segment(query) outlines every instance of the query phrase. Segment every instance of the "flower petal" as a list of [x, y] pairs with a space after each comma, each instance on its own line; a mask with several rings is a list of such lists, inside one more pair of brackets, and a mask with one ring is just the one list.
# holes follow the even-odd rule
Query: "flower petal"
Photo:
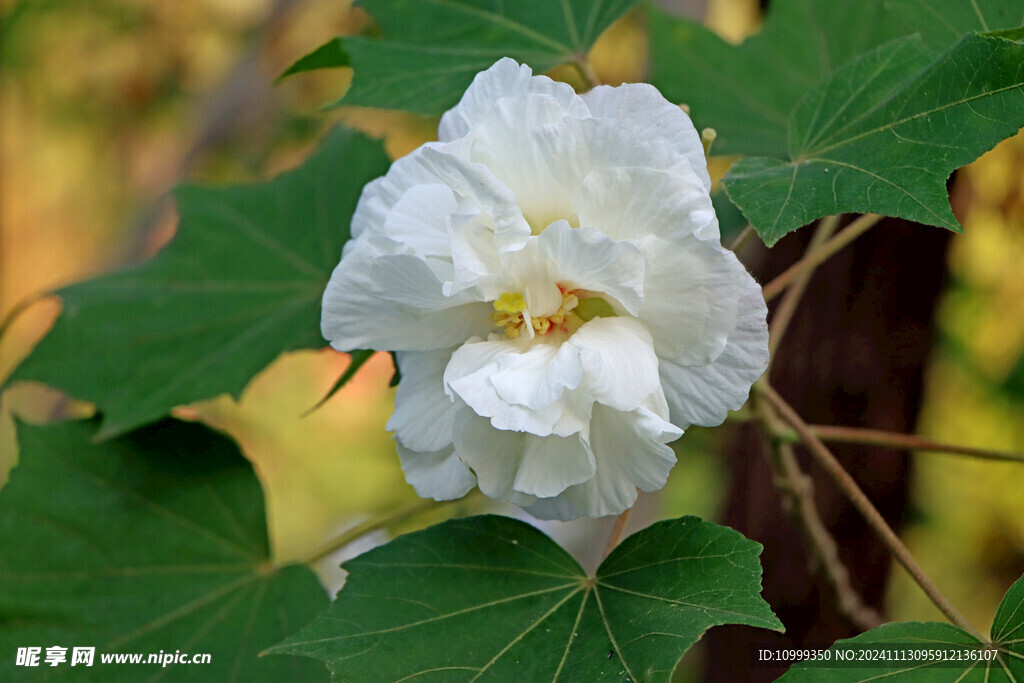
[[[324, 294], [321, 324], [322, 333], [334, 348], [346, 351], [359, 348], [371, 348], [381, 350], [426, 350], [450, 348], [477, 334], [485, 333], [494, 327], [489, 318], [491, 307], [484, 303], [471, 303], [468, 296], [444, 297], [441, 283], [426, 264], [412, 255], [395, 255], [391, 240], [368, 236], [364, 239], [356, 240], [332, 274]], [[411, 264], [412, 272], [392, 272], [388, 265], [401, 269]]]
[[615, 242], [599, 232], [588, 228], [571, 228], [567, 222], [560, 221], [553, 224], [541, 233], [537, 241], [540, 251], [546, 255], [559, 282], [568, 282], [576, 287], [605, 293], [613, 297], [632, 315], [637, 315], [643, 302], [644, 264], [642, 254], [636, 246], [627, 242]]
[[543, 437], [527, 434], [524, 440], [524, 451], [513, 485], [517, 491], [540, 497], [553, 497], [563, 492], [567, 487], [585, 482], [595, 474], [595, 460], [585, 439], [579, 434], [568, 437], [561, 437], [553, 435]]
[[455, 451], [460, 459], [474, 471], [480, 490], [487, 496], [497, 500], [507, 500], [520, 505], [532, 503], [536, 498], [514, 490], [513, 485], [523, 454], [525, 434], [493, 428], [487, 419], [479, 416], [469, 409], [462, 408], [455, 417], [454, 432]]
[[734, 328], [739, 300], [753, 280], [733, 253], [712, 242], [691, 236], [682, 240], [666, 242], [656, 238], [646, 240], [642, 246], [646, 263], [644, 309], [639, 316], [652, 336], [658, 357], [684, 365], [706, 365], [718, 357], [725, 347], [727, 338]]
[[652, 235], [667, 240], [677, 240], [695, 233], [702, 239], [707, 238], [707, 233], [718, 234], [717, 218], [709, 195], [697, 179], [648, 168], [624, 168], [597, 169], [586, 176], [573, 203], [573, 207], [582, 225], [597, 229], [613, 240], [628, 240], [639, 241]]
[[486, 120], [497, 102], [503, 98], [532, 94], [546, 95], [555, 99], [566, 109], [570, 109], [580, 115], [586, 112], [586, 108], [571, 86], [543, 76], [533, 77], [529, 66], [519, 64], [510, 58], [503, 58], [485, 71], [478, 73], [458, 104], [442, 116], [439, 128], [439, 140], [447, 141], [463, 137]]
[[367, 230], [376, 231], [384, 225], [388, 213], [410, 189], [421, 185], [436, 184], [438, 179], [418, 162], [418, 158], [424, 149], [433, 149], [448, 150], [450, 146], [430, 141], [410, 154], [394, 161], [385, 175], [372, 181], [365, 186], [362, 192], [352, 219], [351, 232], [353, 238], [357, 238]]
[[448, 216], [457, 210], [457, 203], [453, 194], [447, 186], [437, 183], [418, 185], [411, 188], [398, 200], [387, 214], [378, 233], [407, 247], [414, 253], [422, 257], [451, 260], [451, 250], [448, 233]]
[[594, 318], [585, 324], [563, 345], [577, 350], [582, 368], [583, 383], [581, 391], [589, 398], [617, 410], [632, 410], [644, 403], [651, 394], [661, 391], [658, 370], [658, 358], [654, 351], [652, 337], [638, 320], [626, 317]]
[[700, 180], [706, 192], [710, 192], [711, 184], [700, 137], [688, 115], [678, 106], [667, 101], [656, 88], [648, 84], [632, 83], [616, 87], [598, 86], [581, 97], [594, 117], [614, 119], [638, 138], [669, 149], [679, 158], [685, 159], [690, 169]]
[[550, 435], [567, 436], [585, 429], [590, 417], [590, 402], [583, 394], [574, 391], [581, 378], [579, 362], [573, 347], [546, 343], [530, 344], [528, 339], [478, 341], [465, 344], [454, 352], [444, 374], [445, 385], [479, 415], [491, 418], [491, 423], [496, 429], [530, 433], [540, 436]]
[[505, 185], [483, 164], [471, 162], [454, 155], [442, 153], [433, 149], [423, 149], [418, 158], [420, 164], [448, 186], [459, 200], [466, 201], [491, 218], [494, 224], [494, 243], [500, 252], [521, 248], [531, 233], [530, 227], [523, 216], [514, 193]]
[[405, 447], [414, 451], [438, 451], [453, 444], [452, 428], [455, 414], [462, 407], [445, 394], [443, 377], [445, 368], [451, 356], [451, 349], [441, 351], [396, 353], [396, 359], [401, 375], [395, 398], [395, 409], [386, 426]]
[[711, 364], [703, 366], [687, 366], [662, 358], [660, 368], [662, 381], [671, 412], [672, 422], [678, 425], [716, 426], [722, 423], [730, 410], [738, 410], [747, 400], [751, 386], [766, 371], [769, 359], [768, 344], [767, 309], [759, 286], [750, 278], [740, 302], [736, 326], [729, 336], [724, 350]]
[[591, 428], [590, 445], [596, 461], [596, 472], [593, 478], [581, 484], [570, 488], [563, 494], [577, 510], [588, 516], [597, 517], [621, 513], [635, 502], [638, 488], [645, 491], [655, 491], [664, 486], [669, 472], [676, 460], [673, 450], [664, 444], [681, 436], [682, 431], [645, 407], [626, 413], [599, 405], [594, 407], [594, 417]]
[[470, 491], [477, 483], [476, 477], [456, 455], [452, 446], [433, 452], [418, 452], [405, 448], [400, 442], [396, 446], [407, 482], [412, 485], [420, 497], [442, 500], [451, 500], [460, 498]]

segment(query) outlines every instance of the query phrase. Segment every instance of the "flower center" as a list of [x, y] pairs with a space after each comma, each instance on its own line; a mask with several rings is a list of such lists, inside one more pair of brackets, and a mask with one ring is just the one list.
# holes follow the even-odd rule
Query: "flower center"
[[510, 339], [516, 339], [531, 327], [535, 335], [546, 335], [556, 330], [568, 334], [572, 333], [586, 322], [596, 317], [610, 317], [616, 315], [608, 301], [585, 290], [573, 289], [560, 283], [555, 283], [562, 295], [562, 303], [552, 315], [533, 317], [529, 315], [524, 297], [520, 292], [506, 292], [493, 302], [494, 311], [491, 315], [491, 320], [499, 327], [504, 329], [505, 336]]

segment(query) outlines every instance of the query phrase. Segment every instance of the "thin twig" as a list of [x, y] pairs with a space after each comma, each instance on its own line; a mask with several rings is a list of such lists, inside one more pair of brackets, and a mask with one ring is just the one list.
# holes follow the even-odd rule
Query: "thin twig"
[[745, 245], [748, 240], [756, 233], [752, 225], [748, 224], [744, 229], [733, 241], [728, 248], [731, 251], [736, 252]]
[[[787, 290], [778, 307], [773, 314], [769, 330], [769, 352], [770, 358], [774, 358], [777, 349], [791, 321], [799, 303], [814, 273], [815, 268], [808, 268], [797, 276]], [[815, 231], [805, 251], [805, 257], [812, 253], [834, 234], [840, 219], [839, 215], [824, 217]]]
[[868, 630], [881, 624], [882, 620], [877, 611], [866, 604], [851, 583], [849, 571], [839, 556], [837, 543], [821, 519], [814, 501], [812, 480], [802, 470], [790, 444], [777, 437], [781, 428], [785, 429], [770, 406], [763, 401], [758, 401], [758, 413], [762, 430], [768, 444], [769, 461], [774, 473], [774, 482], [784, 497], [784, 507], [801, 531], [826, 580], [835, 592], [837, 608], [859, 629]]
[[762, 288], [765, 301], [769, 301], [779, 294], [799, 275], [806, 270], [815, 268], [837, 252], [853, 241], [883, 218], [877, 214], [864, 214], [853, 221], [830, 240], [816, 250], [808, 254]]
[[[1015, 451], [1005, 451], [967, 446], [938, 441], [921, 436], [868, 428], [810, 424], [807, 429], [824, 443], [843, 443], [885, 447], [900, 450], [961, 455], [998, 461], [1024, 463], [1024, 453]], [[729, 414], [726, 421], [734, 423], [750, 422], [758, 418], [747, 408]], [[779, 439], [792, 443], [802, 442], [800, 436], [793, 430], [783, 427], [775, 436]]]
[[1024, 453], [977, 448], [946, 443], [914, 435], [872, 429], [824, 425], [808, 425], [810, 432], [824, 442], [859, 444], [894, 448], [903, 450], [924, 451], [966, 455], [984, 459], [1024, 463]]
[[607, 557], [618, 544], [623, 534], [627, 522], [634, 507], [630, 507], [620, 514], [614, 526], [604, 553], [604, 557]]
[[955, 608], [926, 575], [909, 551], [851, 476], [822, 442], [809, 429], [807, 425], [791, 406], [767, 383], [757, 384], [759, 392], [765, 396], [782, 419], [794, 429], [817, 462], [831, 477], [864, 517], [868, 524], [883, 542], [895, 558], [908, 572], [943, 614], [953, 623], [970, 634], [981, 642], [988, 642]]
[[429, 498], [417, 501], [357, 524], [343, 532], [311, 554], [302, 564], [311, 564], [316, 562], [345, 546], [374, 531], [385, 528], [421, 513], [442, 507], [459, 501], [450, 500], [446, 501], [436, 501]]

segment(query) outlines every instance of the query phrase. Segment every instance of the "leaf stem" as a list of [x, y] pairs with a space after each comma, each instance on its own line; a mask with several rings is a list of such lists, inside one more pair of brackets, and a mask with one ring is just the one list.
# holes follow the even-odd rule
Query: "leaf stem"
[[416, 501], [355, 525], [340, 534], [322, 546], [300, 563], [305, 564], [312, 564], [368, 534], [379, 529], [385, 528], [414, 516], [458, 502], [459, 500], [436, 501], [431, 499], [424, 499]]
[[598, 78], [589, 61], [585, 56], [573, 60], [572, 64], [576, 69], [590, 90], [602, 84], [601, 80]]
[[748, 240], [755, 234], [755, 230], [751, 224], [748, 224], [732, 242], [728, 248], [731, 251], [736, 252], [745, 245]]
[[881, 624], [882, 620], [877, 611], [866, 604], [851, 584], [849, 571], [839, 556], [837, 543], [822, 520], [814, 503], [812, 479], [802, 471], [791, 444], [778, 436], [785, 428], [779, 422], [779, 418], [765, 401], [757, 401], [759, 424], [768, 444], [769, 462], [774, 474], [774, 483], [784, 497], [784, 508], [797, 525], [809, 547], [811, 553], [818, 561], [820, 569], [835, 593], [837, 608], [859, 629], [868, 630]]
[[[776, 351], [794, 315], [798, 305], [813, 275], [815, 269], [809, 268], [796, 276], [773, 315], [769, 330], [769, 357], [773, 359]], [[833, 235], [838, 227], [840, 215], [831, 215], [821, 220], [810, 241], [805, 252], [805, 258], [819, 248]]]
[[603, 557], [607, 557], [614, 549], [620, 541], [629, 518], [633, 510], [632, 506], [621, 513], [617, 519], [610, 536]]
[[953, 623], [981, 642], [988, 642], [956, 609], [931, 581], [917, 563], [909, 551], [851, 476], [790, 405], [767, 383], [759, 383], [758, 390], [771, 404], [781, 418], [795, 430], [811, 454], [861, 513], [867, 522], [897, 560], [907, 571], [944, 615]]
[[806, 270], [815, 268], [860, 236], [879, 221], [883, 217], [877, 214], [864, 214], [853, 221], [831, 239], [817, 249], [805, 255], [801, 260], [794, 264], [762, 288], [765, 301], [769, 301], [782, 292], [799, 275]]

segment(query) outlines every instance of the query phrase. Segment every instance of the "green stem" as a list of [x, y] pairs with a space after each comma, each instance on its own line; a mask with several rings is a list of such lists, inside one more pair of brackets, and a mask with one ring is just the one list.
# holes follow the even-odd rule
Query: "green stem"
[[350, 528], [322, 546], [301, 563], [306, 564], [312, 564], [368, 534], [374, 531], [391, 526], [414, 516], [458, 502], [453, 500], [445, 501], [437, 501], [430, 499], [423, 499], [409, 504], [365, 521]]

